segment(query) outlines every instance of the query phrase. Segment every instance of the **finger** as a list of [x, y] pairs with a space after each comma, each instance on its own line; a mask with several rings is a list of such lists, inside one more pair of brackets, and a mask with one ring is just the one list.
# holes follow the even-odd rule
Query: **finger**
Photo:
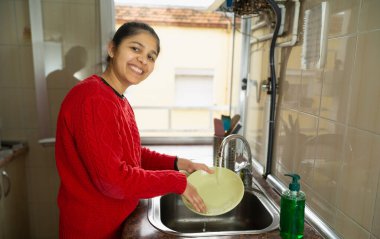
[[203, 199], [200, 197], [196, 197], [194, 200], [194, 202], [198, 205], [196, 206], [200, 209], [198, 210], [203, 213], [206, 212], [206, 205], [204, 203]]
[[203, 202], [198, 205], [198, 206], [200, 210], [201, 213], [206, 213], [207, 212], [205, 204]]
[[194, 210], [196, 210], [198, 212], [202, 212], [202, 209], [199, 202], [199, 199], [196, 198], [196, 196], [189, 196], [184, 198], [193, 206]]
[[214, 172], [216, 171], [212, 169], [208, 167], [207, 167], [205, 171], [210, 174], [216, 173]]
[[214, 170], [203, 164], [201, 168], [202, 170], [210, 174], [213, 174], [214, 172]]
[[205, 211], [204, 206], [203, 208], [200, 204], [194, 203], [193, 206], [197, 212], [203, 213]]
[[197, 212], [202, 212], [201, 208], [198, 203], [197, 203], [195, 199], [192, 199], [191, 202], [192, 205]]

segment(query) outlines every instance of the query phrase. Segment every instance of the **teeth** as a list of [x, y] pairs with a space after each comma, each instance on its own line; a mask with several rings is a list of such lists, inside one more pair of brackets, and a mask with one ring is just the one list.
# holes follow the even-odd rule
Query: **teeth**
[[139, 74], [142, 74], [143, 73], [142, 69], [139, 68], [135, 66], [131, 65], [130, 68], [135, 72]]

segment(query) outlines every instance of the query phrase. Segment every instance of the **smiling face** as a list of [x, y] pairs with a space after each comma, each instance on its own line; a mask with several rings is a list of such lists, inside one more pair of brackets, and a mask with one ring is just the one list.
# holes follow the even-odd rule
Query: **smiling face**
[[141, 31], [140, 33], [123, 39], [119, 46], [117, 48], [112, 42], [109, 46], [108, 51], [111, 61], [109, 67], [110, 72], [118, 81], [118, 85], [125, 89], [131, 85], [135, 85], [146, 79], [154, 69], [155, 61], [158, 55], [158, 44], [156, 39], [149, 32]]

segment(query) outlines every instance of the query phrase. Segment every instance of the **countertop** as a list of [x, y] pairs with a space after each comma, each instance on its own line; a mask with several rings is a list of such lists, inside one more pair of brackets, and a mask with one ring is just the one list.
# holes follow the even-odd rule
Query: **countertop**
[[28, 148], [27, 144], [26, 142], [12, 141], [2, 141], [2, 146], [0, 150], [0, 168], [4, 166], [10, 162], [18, 156], [23, 154], [27, 152]]
[[[170, 238], [179, 238], [177, 236], [161, 232], [151, 225], [147, 217], [148, 204], [148, 199], [141, 200], [135, 211], [127, 218], [123, 231], [123, 239], [128, 238], [161, 238], [165, 239]], [[175, 155], [191, 159], [198, 162], [202, 162], [212, 166], [212, 146], [201, 146], [154, 146], [148, 147], [159, 152]], [[260, 174], [256, 172], [254, 172], [253, 176], [262, 188], [265, 194], [269, 196], [278, 206], [280, 202], [280, 196]], [[209, 238], [252, 238], [263, 239], [267, 238], [276, 239], [281, 239], [278, 229], [267, 233], [256, 235], [240, 235], [228, 236], [206, 237]], [[305, 221], [304, 238], [307, 239], [322, 239], [323, 237], [312, 227]]]

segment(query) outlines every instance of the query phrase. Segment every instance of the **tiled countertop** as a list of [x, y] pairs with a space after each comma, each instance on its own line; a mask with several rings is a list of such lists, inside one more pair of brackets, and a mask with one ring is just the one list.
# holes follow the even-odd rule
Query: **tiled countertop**
[[[147, 218], [148, 200], [141, 200], [137, 208], [128, 218], [125, 223], [125, 226], [123, 232], [123, 239], [128, 238], [177, 238], [179, 237], [161, 232], [151, 225]], [[148, 147], [156, 151], [191, 159], [195, 161], [204, 163], [211, 166], [213, 157], [212, 146], [196, 145], [198, 146], [154, 146]], [[254, 177], [268, 196], [279, 206], [280, 198], [278, 193], [272, 189], [272, 188], [262, 176], [256, 172], [254, 172]], [[263, 239], [267, 238], [276, 239], [281, 239], [278, 229], [267, 233], [256, 235], [242, 235], [228, 236], [206, 237], [209, 238], [252, 238]], [[317, 231], [305, 222], [304, 239], [319, 239], [323, 238]]]

